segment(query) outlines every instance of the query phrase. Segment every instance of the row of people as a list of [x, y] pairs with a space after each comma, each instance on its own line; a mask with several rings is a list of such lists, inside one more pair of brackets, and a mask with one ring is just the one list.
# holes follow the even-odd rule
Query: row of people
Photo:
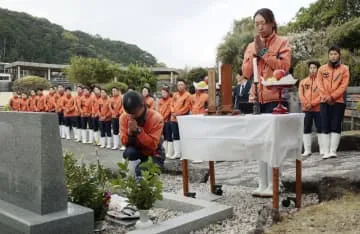
[[[77, 95], [73, 97], [71, 88], [65, 88], [61, 85], [56, 88], [50, 88], [48, 95], [44, 95], [41, 89], [37, 90], [37, 96], [33, 90], [30, 97], [28, 99], [25, 93], [19, 94], [14, 94], [9, 103], [10, 107], [13, 111], [52, 112], [56, 112], [59, 118], [60, 136], [66, 139], [70, 139], [72, 129], [75, 141], [86, 143], [98, 143], [101, 148], [108, 147], [106, 148], [118, 149], [120, 144], [119, 139], [119, 118], [123, 112], [122, 95], [118, 88], [113, 88], [111, 97], [108, 96], [106, 90], [95, 87], [92, 92], [88, 87], [77, 86]], [[208, 96], [206, 92], [206, 87], [201, 88], [197, 87], [195, 94], [191, 95], [186, 89], [186, 83], [182, 80], [177, 80], [177, 92], [171, 94], [169, 86], [162, 87], [161, 92], [161, 98], [156, 102], [152, 96], [149, 88], [144, 86], [141, 90], [145, 105], [149, 109], [157, 110], [162, 116], [165, 122], [163, 131], [164, 145], [167, 157], [171, 159], [176, 159], [181, 157], [179, 128], [177, 122], [176, 117], [181, 115], [192, 114], [201, 114], [205, 113], [207, 106]]]

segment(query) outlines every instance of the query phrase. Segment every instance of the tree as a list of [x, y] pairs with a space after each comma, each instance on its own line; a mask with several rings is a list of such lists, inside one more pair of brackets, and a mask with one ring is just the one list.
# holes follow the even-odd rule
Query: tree
[[116, 87], [117, 88], [123, 93], [125, 93], [127, 91], [128, 87], [125, 83], [119, 82], [112, 82], [108, 83], [102, 86], [108, 93], [109, 94], [111, 94], [112, 90], [112, 88]]
[[163, 62], [159, 62], [155, 64], [155, 67], [163, 68], [167, 68], [167, 65]]
[[191, 69], [187, 75], [187, 80], [191, 85], [194, 82], [198, 82], [202, 80], [203, 80], [204, 77], [207, 76], [208, 72], [206, 69], [199, 67], [197, 68], [195, 68]]
[[134, 64], [130, 64], [127, 68], [127, 70], [122, 70], [121, 72], [117, 77], [119, 82], [126, 83], [124, 84], [135, 86], [137, 90], [140, 90], [142, 86], [143, 86], [147, 83], [149, 84], [152, 90], [156, 90], [157, 79], [155, 75], [151, 72], [151, 70], [145, 67], [138, 67], [140, 66]]
[[224, 40], [224, 42], [219, 45], [217, 51], [217, 60], [225, 64], [232, 64], [233, 70], [234, 73], [241, 69], [243, 58], [247, 45], [253, 40], [254, 28], [254, 23], [251, 17], [243, 19], [239, 21], [234, 21], [234, 25], [232, 31], [227, 34]]
[[78, 83], [89, 86], [99, 83], [107, 83], [113, 79], [117, 75], [120, 66], [103, 59], [90, 58], [80, 57], [74, 57], [71, 59], [71, 63], [69, 67], [65, 69], [65, 72], [68, 76], [70, 81], [74, 83]]
[[357, 48], [360, 48], [360, 17], [357, 17], [350, 21], [349, 21], [342, 25], [337, 27], [333, 27], [329, 28], [328, 37], [328, 43], [331, 44], [337, 44], [341, 47], [350, 49], [352, 51]]
[[20, 79], [17, 79], [13, 84], [13, 88], [12, 86], [13, 91], [18, 92], [24, 92], [28, 94], [30, 93], [30, 90], [43, 89], [48, 89], [52, 86], [51, 85], [46, 79], [36, 76], [27, 76]]

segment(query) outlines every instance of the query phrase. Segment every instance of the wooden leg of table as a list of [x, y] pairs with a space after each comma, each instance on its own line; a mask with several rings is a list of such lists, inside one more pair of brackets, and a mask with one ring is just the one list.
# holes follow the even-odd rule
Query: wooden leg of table
[[186, 195], [189, 191], [189, 187], [188, 170], [188, 160], [184, 159], [182, 161], [182, 168], [183, 184], [183, 191], [185, 197]]
[[275, 209], [279, 209], [279, 168], [273, 168], [273, 208]]
[[215, 180], [215, 176], [214, 161], [209, 161], [209, 169], [210, 185], [210, 190], [212, 194], [214, 191]]
[[302, 161], [297, 159], [296, 162], [296, 199], [295, 206], [296, 208], [300, 208], [301, 207], [302, 191]]

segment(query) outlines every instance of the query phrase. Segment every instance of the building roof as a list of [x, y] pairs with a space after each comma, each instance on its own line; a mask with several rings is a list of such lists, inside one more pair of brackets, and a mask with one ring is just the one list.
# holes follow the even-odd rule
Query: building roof
[[[13, 68], [18, 67], [16, 66], [27, 67], [38, 68], [49, 69], [47, 68], [54, 69], [64, 69], [68, 67], [69, 65], [56, 64], [38, 63], [21, 61], [17, 61], [9, 64], [6, 64], [5, 67], [6, 69]], [[177, 74], [179, 73], [179, 69], [169, 68], [149, 67], [149, 68], [153, 73], [162, 74], [167, 74], [172, 72]], [[120, 69], [127, 70], [127, 67], [120, 67], [122, 68]]]

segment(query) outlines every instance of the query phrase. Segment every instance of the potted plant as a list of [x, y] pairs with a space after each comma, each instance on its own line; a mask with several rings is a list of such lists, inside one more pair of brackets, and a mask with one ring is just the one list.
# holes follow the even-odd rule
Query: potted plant
[[150, 157], [148, 161], [140, 164], [142, 175], [139, 177], [135, 177], [129, 174], [128, 165], [128, 161], [118, 163], [119, 170], [119, 174], [118, 178], [114, 179], [112, 183], [113, 184], [113, 188], [123, 195], [128, 199], [129, 204], [133, 205], [139, 210], [140, 218], [135, 227], [140, 229], [148, 227], [152, 225], [152, 223], [149, 218], [149, 209], [151, 209], [156, 201], [163, 199], [162, 192], [163, 188], [162, 183], [159, 178], [161, 171], [160, 167], [152, 161]]
[[64, 158], [64, 164], [66, 181], [66, 185], [68, 193], [68, 201], [83, 206], [90, 208], [94, 210], [95, 231], [102, 231], [105, 218], [108, 208], [111, 196], [107, 189], [109, 174], [100, 163], [99, 160], [96, 165], [91, 165], [87, 166], [84, 164], [78, 164], [78, 161], [74, 157], [72, 153], [65, 153]]

